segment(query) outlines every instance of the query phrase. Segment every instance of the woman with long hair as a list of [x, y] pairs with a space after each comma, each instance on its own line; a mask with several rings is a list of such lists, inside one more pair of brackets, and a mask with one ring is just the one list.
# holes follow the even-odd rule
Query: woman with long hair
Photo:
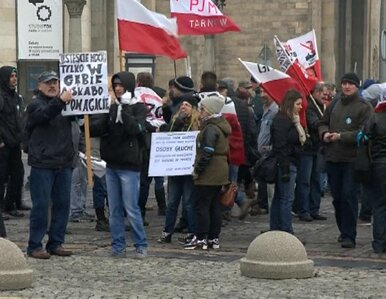
[[[179, 204], [183, 199], [183, 204], [186, 208], [188, 227], [188, 235], [194, 233], [193, 213], [192, 200], [193, 182], [192, 175], [186, 175], [182, 176], [168, 176], [168, 196], [166, 214], [164, 229], [158, 241], [160, 243], [170, 243], [176, 222]], [[161, 131], [195, 131], [199, 130], [200, 120], [200, 114], [197, 109], [198, 103], [198, 99], [194, 96], [190, 95], [182, 100], [178, 110], [172, 118], [170, 124], [161, 127]]]
[[288, 232], [293, 234], [291, 210], [294, 197], [294, 192], [296, 176], [297, 171], [296, 166], [301, 145], [305, 142], [306, 137], [305, 132], [300, 123], [299, 113], [302, 108], [302, 96], [297, 90], [289, 90], [285, 95], [283, 100], [280, 106], [279, 111], [273, 120], [271, 127], [271, 134], [272, 150], [278, 161], [278, 173], [275, 185], [274, 195], [271, 206], [270, 221], [270, 230], [279, 230]]

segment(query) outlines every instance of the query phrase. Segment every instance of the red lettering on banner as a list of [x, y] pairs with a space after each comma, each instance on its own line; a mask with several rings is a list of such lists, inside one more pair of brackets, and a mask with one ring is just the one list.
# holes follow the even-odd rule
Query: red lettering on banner
[[192, 11], [193, 7], [193, 6], [197, 6], [199, 2], [199, 0], [191, 0], [190, 3], [190, 11]]
[[[198, 7], [197, 11], [199, 12], [203, 12], [206, 10], [208, 14], [211, 14], [211, 11], [214, 10], [214, 13], [217, 14], [218, 12], [218, 7], [212, 1], [208, 0], [201, 0], [202, 3], [201, 7]], [[190, 11], [193, 11], [193, 7], [195, 6], [199, 6], [200, 3], [200, 0], [191, 0], [190, 3]]]

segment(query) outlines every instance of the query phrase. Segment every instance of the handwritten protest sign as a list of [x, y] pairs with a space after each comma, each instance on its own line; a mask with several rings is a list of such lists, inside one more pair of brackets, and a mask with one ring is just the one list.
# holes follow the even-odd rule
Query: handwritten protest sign
[[109, 109], [108, 80], [107, 65], [107, 54], [105, 50], [100, 52], [78, 53], [70, 53], [60, 54], [60, 65], [59, 63], [61, 91], [71, 89], [73, 92], [73, 96], [74, 100], [67, 104], [62, 113], [64, 115], [73, 115], [86, 114], [107, 113]]
[[150, 157], [149, 170], [149, 176], [174, 176], [189, 175], [193, 173], [193, 166], [196, 154], [196, 138], [199, 131], [193, 131], [189, 132], [178, 132], [156, 133], [152, 133]]

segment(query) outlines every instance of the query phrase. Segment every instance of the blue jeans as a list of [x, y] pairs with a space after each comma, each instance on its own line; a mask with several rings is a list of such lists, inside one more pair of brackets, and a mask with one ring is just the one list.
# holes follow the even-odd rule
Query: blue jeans
[[139, 192], [140, 174], [139, 172], [127, 170], [107, 168], [106, 169], [106, 180], [110, 215], [109, 216], [109, 222], [112, 241], [112, 253], [119, 253], [124, 252], [126, 247], [124, 214], [125, 210], [131, 227], [132, 237], [134, 245], [137, 249], [147, 248], [147, 241], [140, 210], [138, 203]]
[[298, 201], [298, 211], [299, 216], [314, 215], [318, 215], [319, 213], [321, 198], [321, 192], [320, 173], [317, 167], [317, 155], [300, 155], [297, 174], [296, 183], [296, 193]]
[[73, 170], [72, 174], [71, 189], [71, 205], [70, 214], [73, 215], [80, 214], [84, 212], [86, 208], [87, 184], [87, 169], [83, 164], [79, 162], [77, 166]]
[[42, 249], [42, 240], [47, 232], [48, 224], [48, 220], [49, 202], [52, 201], [51, 216], [51, 221], [48, 233], [48, 241], [46, 245], [47, 251], [51, 251], [62, 245], [65, 240], [65, 234], [69, 216], [70, 206], [71, 178], [72, 172], [71, 168], [49, 169], [31, 167], [30, 180], [30, 191], [32, 203], [32, 207], [30, 217], [30, 232], [28, 244], [27, 253]]
[[327, 162], [326, 167], [331, 194], [333, 198], [333, 205], [335, 209], [335, 214], [336, 222], [342, 238], [344, 239], [348, 239], [355, 243], [356, 237], [356, 229], [358, 213], [358, 208], [357, 183], [355, 183], [353, 177], [354, 167], [353, 163], [343, 162]]
[[173, 233], [176, 222], [178, 210], [179, 205], [182, 198], [183, 204], [186, 208], [187, 214], [188, 229], [189, 233], [193, 233], [195, 231], [194, 220], [193, 201], [192, 203], [193, 181], [192, 176], [172, 176], [168, 177], [168, 197], [166, 214], [165, 225], [164, 231], [168, 233]]
[[100, 208], [104, 208], [106, 203], [107, 195], [106, 178], [105, 176], [101, 177], [94, 175], [93, 178], [94, 183], [93, 188], [93, 205], [94, 209]]
[[280, 167], [278, 167], [278, 177], [275, 184], [275, 188], [271, 206], [270, 211], [270, 230], [276, 230], [285, 231], [289, 233], [293, 234], [292, 219], [291, 211], [294, 198], [294, 193], [297, 170], [295, 165], [291, 163], [289, 168], [290, 172], [290, 178], [288, 182], [284, 182], [281, 180], [282, 174]]

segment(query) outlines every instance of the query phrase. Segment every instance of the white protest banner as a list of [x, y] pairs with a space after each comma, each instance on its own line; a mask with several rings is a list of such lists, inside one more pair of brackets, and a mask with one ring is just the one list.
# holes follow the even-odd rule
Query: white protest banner
[[59, 58], [59, 54], [63, 52], [63, 0], [17, 0], [17, 23], [18, 55], [18, 59], [38, 60], [47, 59], [57, 60]]
[[193, 173], [193, 166], [196, 154], [196, 139], [199, 131], [191, 131], [187, 132], [176, 132], [152, 133], [150, 157], [149, 170], [149, 177], [158, 176], [176, 176], [189, 175]]
[[109, 109], [108, 78], [107, 67], [107, 54], [105, 50], [100, 52], [74, 53], [67, 53], [61, 54], [59, 63], [61, 91], [72, 89], [74, 100], [65, 106], [62, 113], [64, 115], [94, 114], [101, 113], [108, 113]]

